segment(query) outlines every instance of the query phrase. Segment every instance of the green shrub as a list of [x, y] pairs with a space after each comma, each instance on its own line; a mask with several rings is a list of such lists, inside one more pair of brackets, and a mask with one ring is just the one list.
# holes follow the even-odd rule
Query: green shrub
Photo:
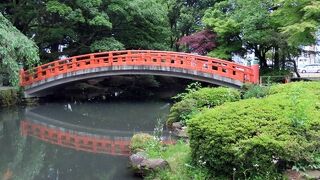
[[255, 98], [262, 98], [268, 95], [269, 91], [269, 87], [268, 86], [264, 86], [249, 84], [250, 85], [245, 85], [243, 88], [244, 92], [243, 93], [243, 97], [244, 99]]
[[16, 104], [18, 100], [18, 93], [16, 89], [10, 88], [11, 89], [6, 89], [0, 90], [0, 105], [3, 106], [11, 106]]
[[316, 155], [320, 153], [320, 83], [294, 83], [286, 85], [278, 85], [271, 88], [268, 97], [259, 99], [254, 98], [230, 103], [226, 103], [213, 109], [206, 110], [192, 118], [188, 123], [192, 158], [194, 162], [205, 162], [206, 166], [212, 174], [229, 178], [235, 177], [240, 179], [249, 177], [253, 179], [261, 177], [268, 178], [275, 178], [281, 170], [299, 164], [310, 165], [317, 162]]
[[174, 122], [179, 122], [179, 121], [184, 123], [203, 108], [209, 108], [217, 106], [222, 104], [226, 102], [230, 102], [237, 101], [240, 99], [240, 92], [237, 90], [229, 88], [220, 87], [218, 88], [203, 88], [193, 91], [191, 91], [183, 96], [181, 100], [173, 105], [170, 110], [170, 113], [167, 122], [168, 125], [170, 125]]
[[132, 153], [136, 153], [136, 152], [145, 150], [149, 144], [156, 140], [155, 139], [152, 135], [145, 133], [139, 133], [137, 134], [136, 134], [131, 138], [130, 147]]
[[167, 122], [166, 124], [170, 126], [173, 122], [178, 122], [180, 121], [185, 123], [190, 117], [198, 111], [197, 104], [196, 100], [192, 99], [186, 99], [176, 103], [171, 107]]

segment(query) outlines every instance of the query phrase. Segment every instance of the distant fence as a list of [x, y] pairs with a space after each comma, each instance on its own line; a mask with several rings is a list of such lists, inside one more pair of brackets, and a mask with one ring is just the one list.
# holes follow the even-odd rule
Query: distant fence
[[260, 76], [260, 82], [258, 82], [262, 85], [266, 85], [274, 83], [286, 83], [298, 81], [320, 81], [320, 77], [305, 76], [298, 78], [299, 77], [285, 76]]
[[260, 76], [260, 84], [265, 85], [273, 83], [287, 83], [291, 82], [291, 79], [292, 77], [285, 75], [283, 76]]

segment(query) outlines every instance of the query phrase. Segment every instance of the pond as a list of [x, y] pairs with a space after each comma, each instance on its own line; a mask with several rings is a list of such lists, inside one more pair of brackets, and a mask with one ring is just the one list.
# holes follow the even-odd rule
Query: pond
[[[44, 179], [55, 180], [75, 180], [138, 179], [128, 167], [129, 145], [132, 135], [139, 132], [147, 132], [152, 134], [155, 127], [159, 122], [165, 120], [170, 108], [170, 104], [166, 102], [123, 102], [93, 103], [48, 103], [33, 107], [17, 108], [1, 108], [0, 114], [0, 179], [7, 179], [40, 180]], [[170, 135], [165, 129], [162, 135], [167, 139], [171, 139]]]

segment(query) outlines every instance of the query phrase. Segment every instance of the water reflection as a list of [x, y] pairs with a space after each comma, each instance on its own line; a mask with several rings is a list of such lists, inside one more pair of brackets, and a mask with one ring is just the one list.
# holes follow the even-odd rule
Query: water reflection
[[[72, 110], [66, 108], [66, 104], [50, 104], [44, 105], [34, 108], [23, 109], [21, 113], [14, 112], [9, 113], [0, 111], [0, 145], [1, 149], [0, 160], [0, 179], [92, 179], [135, 179], [127, 168], [127, 157], [129, 154], [129, 147], [130, 139], [134, 133], [141, 132], [152, 132], [158, 118], [160, 117], [164, 118], [169, 111], [169, 105], [165, 103], [134, 103], [129, 103], [87, 104], [70, 104]], [[165, 131], [166, 137], [169, 137]]]
[[103, 153], [113, 155], [121, 155], [128, 156], [130, 153], [129, 145], [130, 143], [130, 137], [118, 137], [110, 138], [110, 137], [97, 134], [93, 134], [85, 132], [81, 132], [67, 129], [46, 124], [35, 121], [23, 120], [20, 125], [21, 134], [25, 136], [31, 136], [43, 141], [53, 144], [68, 148], [94, 153]]

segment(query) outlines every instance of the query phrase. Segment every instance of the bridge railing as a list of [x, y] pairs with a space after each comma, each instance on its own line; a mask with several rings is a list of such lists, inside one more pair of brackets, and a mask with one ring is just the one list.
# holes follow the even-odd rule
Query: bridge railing
[[214, 74], [240, 81], [244, 83], [257, 83], [259, 79], [259, 75], [257, 75], [257, 68], [250, 67], [219, 59], [203, 56], [185, 53], [162, 51], [140, 50], [128, 50], [124, 51], [115, 51], [89, 54], [71, 57], [55, 61], [27, 70], [20, 70], [20, 85], [25, 86], [50, 78], [63, 74], [91, 68], [114, 66], [148, 66], [171, 67], [197, 71], [205, 73]]

